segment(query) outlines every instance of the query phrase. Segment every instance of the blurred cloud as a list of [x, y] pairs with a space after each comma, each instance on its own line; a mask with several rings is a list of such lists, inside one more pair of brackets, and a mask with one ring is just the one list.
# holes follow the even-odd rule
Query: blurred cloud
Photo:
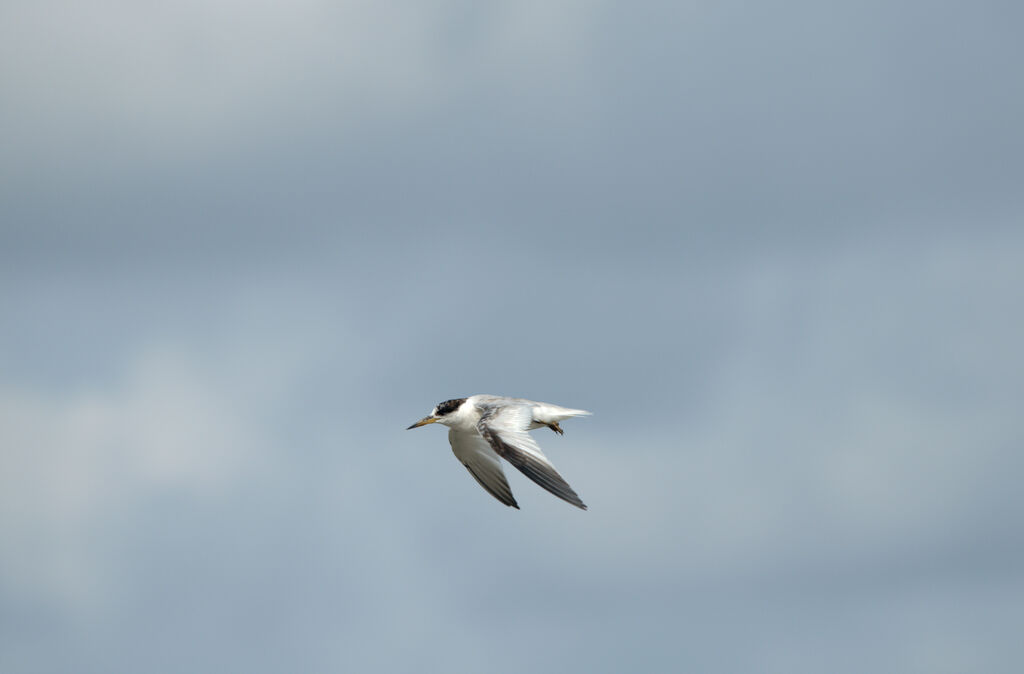
[[43, 601], [69, 602], [71, 609], [81, 609], [81, 603], [100, 602], [112, 589], [115, 578], [107, 577], [96, 555], [96, 537], [117, 510], [134, 508], [143, 493], [173, 490], [205, 492], [227, 489], [247, 472], [262, 464], [261, 443], [237, 399], [180, 353], [159, 349], [140, 355], [112, 388], [47, 395], [21, 389], [6, 389], [0, 409], [2, 416], [3, 474], [4, 548], [4, 588]]
[[[1024, 117], [1018, 11], [1003, 2], [818, 5], [537, 3], [247, 4], [219, 1], [156, 8], [122, 3], [8, 2], [0, 13], [0, 308], [0, 670], [54, 672], [231, 669], [514, 671], [1017, 671], [1024, 657], [1015, 628], [1021, 623], [1024, 500], [1019, 495], [1024, 326], [1021, 314]], [[525, 396], [593, 410], [596, 415], [539, 441], [592, 509], [574, 513], [517, 473], [508, 475], [523, 511], [506, 512], [464, 474], [437, 429], [403, 431], [440, 399], [481, 392]]]
[[359, 136], [359, 128], [436, 109], [469, 79], [480, 81], [497, 76], [505, 85], [528, 77], [531, 89], [539, 84], [534, 74], [540, 62], [550, 77], [571, 78], [580, 62], [587, 3], [549, 4], [530, 2], [480, 9], [461, 3], [402, 3], [385, 6], [370, 2], [331, 3], [312, 0], [281, 6], [274, 3], [192, 2], [166, 7], [107, 2], [84, 5], [59, 1], [39, 3], [13, 2], [4, 6], [5, 121], [21, 131], [12, 142], [21, 162], [60, 162], [69, 152], [87, 154], [91, 162], [140, 152], [154, 160], [175, 164], [226, 152], [244, 152], [251, 143], [270, 148], [304, 138], [308, 127], [328, 128], [335, 139]]

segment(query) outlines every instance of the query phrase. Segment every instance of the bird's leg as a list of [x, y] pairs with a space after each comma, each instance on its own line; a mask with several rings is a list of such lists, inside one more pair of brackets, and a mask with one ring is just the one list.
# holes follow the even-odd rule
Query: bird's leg
[[548, 427], [553, 431], [561, 435], [565, 433], [559, 425], [557, 421], [545, 424]]

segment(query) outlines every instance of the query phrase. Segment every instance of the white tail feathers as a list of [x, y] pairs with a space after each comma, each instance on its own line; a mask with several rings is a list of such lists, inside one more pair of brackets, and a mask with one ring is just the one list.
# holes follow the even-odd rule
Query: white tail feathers
[[533, 409], [533, 418], [538, 422], [546, 424], [553, 423], [573, 417], [584, 416], [590, 416], [591, 412], [584, 410], [566, 408], [555, 405], [545, 404], [537, 404]]

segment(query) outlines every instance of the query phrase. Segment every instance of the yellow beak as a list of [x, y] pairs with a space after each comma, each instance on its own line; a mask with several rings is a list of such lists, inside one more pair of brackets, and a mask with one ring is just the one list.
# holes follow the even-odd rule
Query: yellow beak
[[437, 417], [428, 416], [418, 421], [407, 428], [409, 430], [433, 423], [437, 421]]

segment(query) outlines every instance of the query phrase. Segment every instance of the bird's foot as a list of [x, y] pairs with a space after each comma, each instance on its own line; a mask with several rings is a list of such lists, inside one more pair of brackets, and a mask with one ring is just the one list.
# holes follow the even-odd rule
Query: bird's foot
[[559, 426], [558, 422], [552, 422], [546, 424], [551, 430], [561, 435], [564, 434], [563, 429]]

